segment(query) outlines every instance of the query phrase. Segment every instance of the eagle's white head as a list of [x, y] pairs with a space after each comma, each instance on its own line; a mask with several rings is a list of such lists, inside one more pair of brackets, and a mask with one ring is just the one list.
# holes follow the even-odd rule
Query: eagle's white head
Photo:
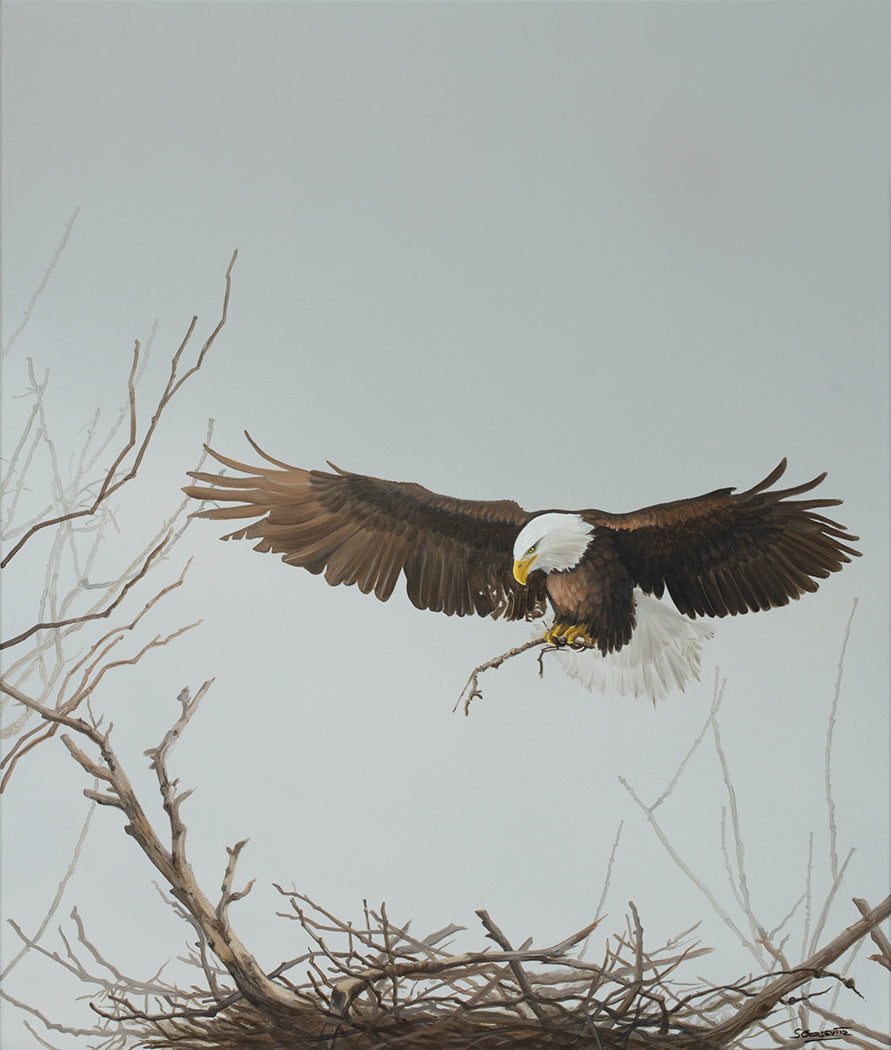
[[517, 537], [513, 552], [514, 559], [513, 574], [519, 583], [524, 584], [530, 571], [539, 570], [546, 572], [572, 569], [579, 563], [591, 540], [595, 528], [576, 513], [549, 512], [535, 517], [526, 524]]

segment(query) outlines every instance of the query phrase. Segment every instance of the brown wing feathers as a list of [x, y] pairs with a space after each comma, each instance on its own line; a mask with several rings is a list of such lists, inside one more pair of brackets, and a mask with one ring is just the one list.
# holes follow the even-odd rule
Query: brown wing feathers
[[418, 607], [460, 615], [474, 613], [514, 619], [541, 614], [546, 606], [543, 579], [530, 589], [518, 586], [512, 576], [512, 546], [515, 535], [530, 516], [512, 501], [466, 501], [438, 495], [416, 484], [391, 482], [353, 474], [332, 466], [333, 473], [302, 470], [271, 458], [254, 445], [259, 454], [276, 468], [252, 467], [207, 450], [223, 465], [242, 474], [238, 477], [191, 473], [200, 484], [184, 489], [193, 498], [221, 502], [225, 505], [199, 511], [200, 516], [215, 519], [259, 519], [223, 538], [255, 539], [255, 550], [280, 553], [284, 561], [324, 575], [329, 583], [353, 585], [386, 601], [404, 572], [409, 599]]
[[[324, 575], [329, 583], [353, 585], [386, 601], [404, 573], [408, 597], [418, 607], [460, 615], [472, 613], [516, 619], [541, 615], [546, 607], [545, 574], [533, 573], [526, 588], [515, 583], [511, 570], [513, 540], [531, 516], [512, 501], [469, 501], [438, 495], [416, 484], [391, 482], [346, 472], [330, 464], [333, 473], [300, 469], [273, 459], [251, 442], [271, 467], [251, 467], [207, 449], [216, 460], [243, 476], [190, 475], [203, 484], [184, 489], [191, 497], [225, 504], [198, 512], [200, 516], [216, 519], [256, 519], [225, 538], [255, 539], [255, 550], [280, 553], [284, 561]], [[822, 498], [796, 499], [822, 483], [825, 473], [802, 485], [770, 491], [786, 470], [785, 458], [764, 480], [742, 493], [726, 487], [695, 498], [655, 505], [625, 515], [584, 510], [584, 518], [611, 537], [610, 548], [633, 583], [661, 598], [666, 588], [680, 611], [692, 616], [723, 616], [781, 606], [808, 591], [859, 553], [848, 544], [857, 540], [840, 524], [817, 512], [842, 501]]]
[[794, 500], [819, 485], [826, 475], [788, 489], [768, 491], [786, 470], [785, 458], [764, 480], [741, 494], [725, 488], [696, 498], [657, 505], [623, 516], [593, 511], [584, 513], [587, 519], [614, 531], [616, 550], [640, 587], [660, 598], [666, 588], [679, 610], [690, 615], [724, 616], [781, 606], [807, 592], [817, 591], [817, 580], [827, 577], [859, 553], [847, 544], [857, 540], [840, 524], [814, 511], [839, 504], [841, 500], [818, 498]]

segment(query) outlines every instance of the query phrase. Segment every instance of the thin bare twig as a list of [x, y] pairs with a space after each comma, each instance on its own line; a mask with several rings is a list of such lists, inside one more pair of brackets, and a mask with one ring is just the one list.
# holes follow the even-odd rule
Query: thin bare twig
[[469, 715], [470, 706], [473, 700], [484, 698], [479, 685], [479, 676], [487, 670], [499, 668], [506, 660], [519, 655], [527, 650], [545, 645], [545, 638], [537, 638], [529, 641], [477, 666], [471, 674], [452, 710], [453, 714], [463, 702], [465, 716]]
[[827, 726], [824, 769], [825, 794], [829, 832], [830, 871], [832, 879], [836, 880], [839, 873], [838, 868], [837, 829], [835, 817], [835, 805], [832, 793], [831, 778], [831, 756], [834, 731], [838, 711], [845, 655], [850, 636], [852, 623], [858, 602], [855, 596], [847, 623], [837, 666], [837, 671], [832, 703]]
[[65, 231], [56, 250], [26, 308], [21, 321], [2, 349], [2, 358], [6, 357], [18, 337], [27, 325], [37, 301], [50, 279], [62, 255], [79, 212], [79, 205], [65, 225]]
[[32, 526], [0, 562], [0, 568], [5, 567], [31, 538], [43, 529], [95, 514], [104, 501], [136, 476], [164, 410], [185, 382], [200, 369], [207, 353], [227, 320], [231, 286], [231, 275], [237, 256], [237, 250], [232, 257], [225, 275], [225, 291], [220, 319], [200, 350], [195, 364], [180, 376], [177, 375], [180, 360], [197, 323], [197, 317], [193, 317], [185, 336], [172, 358], [170, 376], [132, 464], [126, 474], [116, 480], [115, 475], [126, 456], [136, 445], [136, 412], [134, 379], [139, 360], [139, 342], [135, 344], [128, 385], [128, 393], [130, 408], [130, 432], [128, 440], [116, 456], [101, 485], [98, 494], [91, 505], [44, 520]]
[[[876, 961], [887, 969], [891, 970], [891, 943], [882, 930], [877, 926], [870, 929], [870, 936], [874, 943], [878, 947], [880, 954], [870, 956], [870, 959]], [[865, 900], [861, 898], [853, 898], [853, 902], [863, 916], [867, 916], [870, 912], [870, 908]]]
[[210, 680], [203, 684], [193, 699], [187, 688], [179, 693], [180, 714], [159, 745], [146, 751], [156, 775], [170, 829], [170, 849], [164, 846], [154, 830], [110, 741], [111, 725], [103, 734], [97, 726], [46, 707], [4, 682], [0, 686], [49, 721], [57, 722], [83, 736], [100, 750], [101, 765], [84, 754], [66, 734], [62, 737], [76, 761], [91, 775], [99, 777], [109, 784], [109, 792], [101, 795], [87, 788], [85, 794], [100, 804], [121, 809], [128, 821], [124, 830], [134, 838], [147, 857], [168, 883], [174, 896], [195, 918], [207, 937], [208, 944], [229, 971], [241, 992], [252, 1002], [291, 1011], [301, 1007], [301, 999], [269, 979], [226, 922], [221, 922], [216, 909], [197, 884], [185, 853], [186, 828], [179, 809], [191, 791], [177, 793], [178, 781], [171, 779], [166, 766], [167, 753], [179, 737], [212, 684]]
[[600, 919], [603, 914], [603, 908], [609, 891], [615, 859], [624, 824], [625, 823], [620, 820], [616, 833], [608, 861], [600, 898], [594, 912], [596, 919]]
[[691, 881], [710, 904], [715, 912], [728, 927], [752, 953], [757, 958], [758, 954], [754, 944], [746, 937], [710, 890], [679, 855], [653, 813], [653, 807], [648, 807], [638, 796], [624, 777], [619, 777], [619, 781], [644, 813], [667, 852], [678, 867]]
[[234, 847], [227, 847], [228, 858], [221, 889], [221, 896], [216, 908], [217, 917], [220, 923], [226, 923], [226, 918], [229, 905], [247, 896], [256, 881], [252, 878], [241, 891], [233, 891], [231, 887], [234, 877], [235, 868], [240, 854], [248, 840], [244, 839], [236, 843]]
[[39, 925], [36, 933], [24, 945], [0, 973], [0, 981], [5, 980], [9, 974], [31, 947], [39, 942], [60, 905], [68, 884], [78, 864], [95, 809], [95, 804], [90, 804], [86, 816], [72, 854], [68, 867], [59, 884], [55, 895], [50, 907]]
[[[521, 963], [518, 959], [513, 959], [509, 964], [518, 984], [530, 1007], [539, 1019], [545, 1022], [549, 1019], [549, 1015], [539, 1003]], [[476, 913], [480, 918], [490, 937], [509, 954], [513, 949], [504, 934], [491, 918], [487, 911], [480, 909]]]
[[[133, 655], [112, 660], [108, 658], [111, 651], [128, 632], [132, 632], [153, 607], [171, 592], [182, 585], [190, 563], [190, 558], [176, 580], [160, 588], [128, 623], [111, 628], [87, 649], [70, 667], [60, 685], [55, 684], [56, 672], [45, 681], [43, 698], [54, 691], [57, 697], [55, 708], [69, 714], [88, 698], [108, 673], [123, 666], [136, 664], [149, 651], [167, 645], [202, 621], [181, 627], [164, 636], [156, 635]], [[24, 733], [19, 733], [31, 711], [25, 707], [22, 715], [15, 723], [4, 728], [4, 736], [17, 736], [16, 740], [0, 764], [0, 768], [8, 767], [0, 783], [0, 792], [5, 790], [18, 762], [35, 747], [56, 733], [57, 725], [44, 723]], [[182, 530], [175, 531], [175, 520], [186, 509], [184, 499], [164, 524], [166, 529], [166, 545], [151, 565], [167, 559]], [[43, 640], [29, 653], [7, 669], [7, 680], [24, 681], [28, 674], [27, 666], [36, 660], [47, 643]], [[122, 578], [133, 584], [141, 573], [145, 573], [151, 549], [143, 553], [141, 563], [131, 563], [122, 574]], [[70, 626], [58, 628], [60, 632], [79, 630], [89, 618], [98, 618], [110, 610], [101, 607], [79, 617], [73, 617]], [[69, 695], [68, 690], [77, 673], [82, 676]], [[58, 672], [69, 661], [63, 656], [56, 666]], [[81, 586], [85, 588], [87, 583], [82, 579]], [[207, 427], [212, 432], [212, 420]]]
[[712, 726], [722, 702], [727, 679], [720, 681], [719, 668], [715, 667], [715, 671], [712, 702], [709, 713], [700, 732], [688, 750], [666, 788], [655, 801], [649, 809], [654, 810], [668, 798], [679, 781], [684, 770], [703, 740], [708, 729]]
[[148, 555], [138, 573], [124, 584], [116, 598], [107, 606], [100, 611], [93, 613], [88, 613], [62, 620], [38, 623], [13, 638], [0, 642], [0, 650], [19, 644], [39, 631], [57, 629], [77, 623], [106, 618], [119, 606], [129, 592], [148, 572], [154, 560], [163, 552], [171, 537], [169, 532], [162, 540]]
[[754, 1022], [767, 1016], [778, 1002], [796, 988], [815, 977], [819, 976], [850, 947], [891, 915], [891, 895], [878, 906], [846, 929], [822, 949], [815, 953], [792, 971], [772, 980], [766, 988], [747, 1002], [735, 1015], [717, 1026], [711, 1034], [721, 1044], [725, 1044], [740, 1035]]
[[745, 866], [745, 855], [743, 837], [741, 831], [736, 793], [721, 739], [719, 725], [716, 718], [712, 718], [711, 725], [716, 753], [719, 759], [726, 791], [728, 796], [735, 849], [736, 867], [736, 875], [735, 884], [738, 889], [740, 903], [744, 914], [748, 918], [751, 932], [757, 944], [760, 931], [760, 926], [753, 913]]

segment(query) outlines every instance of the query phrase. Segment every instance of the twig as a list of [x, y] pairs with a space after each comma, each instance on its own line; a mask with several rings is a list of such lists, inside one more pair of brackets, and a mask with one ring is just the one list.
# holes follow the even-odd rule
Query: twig
[[616, 1011], [620, 1016], [625, 1014], [639, 994], [643, 984], [643, 932], [637, 909], [633, 902], [629, 900], [629, 906], [631, 910], [635, 929], [634, 960], [634, 979]]
[[200, 369], [207, 353], [226, 321], [231, 290], [231, 275], [237, 256], [237, 250], [232, 257], [225, 275], [225, 291], [220, 319], [199, 352], [196, 363], [181, 376], [177, 376], [180, 359], [191, 337], [197, 322], [197, 317], [193, 317], [185, 336], [172, 359], [170, 377], [130, 468], [125, 475], [115, 481], [115, 475], [124, 458], [136, 446], [136, 412], [134, 379], [139, 360], [139, 342], [135, 344], [132, 364], [128, 384], [128, 393], [130, 408], [130, 434], [128, 440], [119, 452], [105, 476], [95, 500], [89, 506], [44, 520], [32, 526], [7, 554], [0, 563], [0, 567], [5, 567], [34, 535], [43, 529], [95, 514], [104, 501], [136, 476], [164, 410], [185, 382]]
[[620, 820], [617, 830], [608, 861], [601, 894], [600, 898], [594, 912], [596, 920], [602, 917], [602, 910], [606, 900], [610, 886], [613, 868], [624, 823]]
[[[541, 1021], [547, 1022], [549, 1016], [538, 1001], [520, 961], [515, 959], [509, 962], [510, 967], [519, 986], [531, 1009]], [[512, 952], [513, 950], [508, 940], [500, 929], [491, 918], [486, 910], [480, 909], [476, 911], [488, 933], [488, 936], [507, 952]]]
[[470, 705], [474, 699], [482, 699], [483, 695], [479, 685], [479, 676], [487, 670], [498, 668], [507, 660], [516, 656], [532, 648], [546, 645], [545, 638], [537, 638], [529, 641], [477, 666], [471, 674], [452, 710], [453, 714], [463, 702], [465, 716], [469, 715]]
[[735, 1015], [713, 1029], [711, 1035], [718, 1045], [725, 1045], [740, 1035], [754, 1022], [768, 1016], [778, 1002], [796, 988], [815, 977], [821, 976], [830, 964], [891, 914], [891, 895], [878, 906], [846, 929], [832, 941], [793, 970], [780, 976], [746, 1003]]
[[[891, 970], [891, 943], [880, 927], [876, 926], [870, 930], [870, 936], [874, 943], [878, 947], [881, 954], [870, 956], [870, 959], [878, 962], [887, 969]], [[870, 908], [865, 900], [861, 898], [853, 898], [853, 902], [863, 916], [867, 916], [870, 912]]]
[[20, 643], [39, 631], [56, 629], [75, 624], [84, 623], [93, 620], [107, 618], [123, 600], [131, 589], [138, 582], [147, 574], [154, 559], [160, 555], [172, 536], [169, 531], [162, 540], [149, 554], [139, 572], [125, 583], [117, 597], [107, 606], [100, 611], [93, 613], [88, 613], [62, 620], [38, 623], [13, 638], [0, 642], [0, 650], [11, 647]]
[[0, 981], [5, 980], [11, 971], [32, 946], [38, 943], [43, 936], [50, 921], [58, 909], [65, 891], [79, 861], [81, 852], [89, 829], [96, 804], [91, 804], [89, 808], [73, 851], [72, 857], [67, 869], [59, 884], [51, 905], [33, 937], [28, 940], [18, 954], [12, 958], [0, 974]]
[[852, 1019], [840, 1017], [829, 1011], [822, 1009], [818, 1004], [810, 1003], [809, 1008], [819, 1016], [829, 1021], [833, 1027], [845, 1028], [849, 1033], [857, 1033], [873, 1042], [869, 1043], [849, 1037], [846, 1042], [855, 1046], [868, 1047], [872, 1050], [875, 1046], [884, 1047], [891, 1046], [891, 1038], [886, 1034], [867, 1027]]
[[194, 698], [185, 689], [178, 695], [182, 713], [157, 747], [146, 752], [156, 773], [171, 831], [171, 846], [168, 850], [157, 836], [110, 742], [111, 726], [103, 733], [94, 725], [46, 707], [5, 682], [0, 682], [1, 687], [49, 721], [57, 722], [84, 736], [100, 750], [102, 765], [89, 758], [64, 734], [62, 738], [72, 755], [90, 775], [102, 777], [110, 786], [109, 794], [99, 794], [87, 788], [85, 794], [100, 804], [120, 809], [128, 819], [124, 831], [133, 837], [150, 861], [170, 885], [172, 894], [195, 918], [205, 933], [210, 947], [229, 971], [242, 994], [259, 1008], [277, 1008], [291, 1013], [304, 1005], [302, 998], [276, 984], [268, 978], [228, 924], [220, 921], [215, 909], [197, 884], [185, 854], [186, 828], [180, 817], [180, 805], [190, 792], [176, 793], [177, 781], [170, 779], [166, 767], [166, 756], [211, 685], [212, 680], [204, 683]]
[[744, 913], [749, 921], [750, 931], [756, 939], [761, 928], [753, 913], [745, 868], [744, 849], [735, 790], [721, 739], [719, 725], [715, 717], [711, 722], [713, 738], [716, 752], [718, 756], [729, 803], [736, 860], [736, 883], [738, 887], [740, 903]]
[[847, 623], [838, 662], [833, 698], [827, 726], [824, 769], [825, 793], [829, 833], [830, 872], [834, 881], [838, 876], [837, 828], [835, 817], [835, 805], [832, 793], [831, 778], [831, 755], [835, 724], [838, 710], [846, 650], [850, 636], [852, 623], [858, 602], [855, 596]]
[[233, 892], [231, 887], [238, 858], [248, 840], [244, 839], [236, 843], [234, 847], [227, 847], [228, 858], [221, 889], [221, 896], [216, 908], [217, 917], [220, 923], [225, 923], [229, 905], [247, 896], [256, 881], [252, 878], [241, 891]]
[[719, 670], [716, 666], [715, 673], [712, 702], [709, 713], [700, 732], [679, 765], [674, 775], [665, 789], [650, 808], [654, 811], [672, 793], [689, 761], [702, 742], [707, 731], [711, 727], [721, 705], [727, 680], [720, 681]]
[[27, 325], [37, 301], [47, 284], [65, 248], [72, 229], [79, 212], [79, 205], [65, 225], [65, 232], [32, 297], [25, 311], [21, 322], [2, 349], [2, 358], [6, 357], [15, 341]]
[[620, 776], [619, 780], [644, 813], [667, 852], [678, 867], [694, 884], [709, 902], [716, 913], [757, 959], [757, 951], [755, 947], [745, 936], [708, 888], [682, 859], [672, 845], [667, 836], [654, 816], [652, 807], [648, 807], [637, 795], [626, 779]]
[[93, 1036], [102, 1035], [101, 1030], [94, 1029], [76, 1028], [51, 1021], [46, 1015], [32, 1006], [17, 999], [4, 990], [0, 989], [0, 997], [11, 1005], [38, 1018], [47, 1030], [75, 1036]]
[[847, 854], [834, 879], [817, 920], [811, 942], [811, 951], [813, 952], [826, 924], [831, 906], [841, 885], [849, 863], [855, 852], [853, 846]]

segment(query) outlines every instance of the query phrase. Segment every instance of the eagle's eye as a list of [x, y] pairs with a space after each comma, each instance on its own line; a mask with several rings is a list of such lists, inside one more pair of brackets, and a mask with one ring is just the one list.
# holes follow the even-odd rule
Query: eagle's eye
[[536, 551], [538, 547], [539, 543], [537, 542], [528, 549], [526, 553], [526, 557], [533, 555]]

